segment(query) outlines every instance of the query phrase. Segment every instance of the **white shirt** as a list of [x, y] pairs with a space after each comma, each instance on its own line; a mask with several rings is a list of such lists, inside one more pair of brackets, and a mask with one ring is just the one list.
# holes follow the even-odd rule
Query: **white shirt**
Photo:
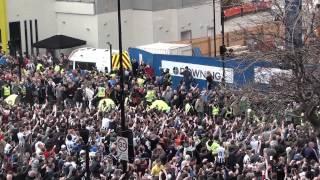
[[94, 91], [92, 89], [88, 88], [85, 89], [86, 96], [90, 102], [92, 100], [94, 95]]
[[109, 127], [110, 121], [112, 121], [108, 118], [103, 118], [102, 120], [102, 124], [101, 129], [107, 130]]
[[66, 141], [66, 145], [68, 152], [71, 152], [72, 151], [75, 144], [71, 139], [71, 141], [67, 140]]
[[250, 162], [250, 157], [247, 153], [244, 157], [243, 162], [245, 164], [249, 164]]
[[4, 151], [5, 154], [9, 154], [12, 148], [11, 144], [7, 143], [5, 146]]
[[220, 163], [224, 163], [225, 161], [225, 148], [221, 146], [217, 149], [217, 162]]
[[35, 151], [38, 156], [43, 152], [41, 148], [41, 146], [44, 146], [44, 143], [40, 141], [39, 140], [36, 144], [35, 142]]
[[258, 152], [259, 150], [259, 141], [257, 140], [253, 140], [250, 142], [250, 147], [251, 145], [252, 149], [254, 149], [256, 154], [260, 152]]
[[18, 132], [17, 135], [19, 141], [19, 145], [24, 145], [25, 143], [25, 136], [23, 132]]

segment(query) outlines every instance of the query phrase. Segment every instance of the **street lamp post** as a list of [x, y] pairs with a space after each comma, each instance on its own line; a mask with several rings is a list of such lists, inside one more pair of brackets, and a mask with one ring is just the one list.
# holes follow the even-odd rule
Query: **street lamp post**
[[[18, 62], [19, 72], [19, 79], [21, 82], [22, 78], [22, 71], [23, 57], [21, 47], [19, 50], [19, 54], [20, 54], [18, 58]], [[16, 47], [16, 43], [14, 43], [14, 47], [15, 51], [17, 48]]]
[[109, 45], [110, 57], [110, 66], [109, 73], [111, 73], [112, 69], [112, 44], [109, 42], [107, 42], [107, 45]]
[[216, 57], [216, 13], [215, 4], [215, 0], [213, 0], [213, 30], [214, 44], [214, 57]]
[[220, 46], [220, 53], [222, 62], [223, 70], [223, 77], [222, 82], [224, 86], [225, 80], [225, 55], [226, 51], [225, 42], [224, 25], [225, 13], [224, 15], [223, 4], [222, 5], [223, 1], [223, 0], [220, 1], [221, 11], [221, 28], [222, 42], [222, 46]]
[[23, 58], [21, 52], [18, 58], [18, 62], [19, 72], [19, 79], [21, 82], [22, 78], [22, 68]]
[[89, 139], [90, 133], [88, 129], [87, 130], [85, 125], [82, 125], [81, 129], [80, 129], [79, 133], [82, 138], [84, 143], [85, 143], [86, 159], [86, 180], [90, 180], [90, 176], [89, 159], [89, 150], [90, 146], [88, 141]]
[[[122, 45], [122, 38], [121, 19], [121, 5], [120, 1], [122, 0], [118, 0], [118, 23], [119, 41], [119, 53], [120, 71], [120, 78], [121, 98], [120, 102], [121, 116], [121, 126], [122, 136], [125, 136], [126, 126], [125, 121], [125, 117], [124, 98], [125, 98], [124, 91], [124, 75], [123, 64]], [[123, 172], [126, 173], [127, 169], [127, 163], [126, 161], [122, 161], [123, 168]]]

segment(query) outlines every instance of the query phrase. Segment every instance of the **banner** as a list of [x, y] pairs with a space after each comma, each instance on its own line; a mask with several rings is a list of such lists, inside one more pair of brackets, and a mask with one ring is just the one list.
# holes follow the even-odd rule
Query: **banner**
[[[173, 76], [184, 77], [181, 74], [184, 70], [187, 65], [190, 71], [191, 71], [194, 78], [197, 79], [202, 80], [206, 80], [207, 73], [209, 72], [213, 77], [215, 82], [221, 82], [223, 75], [223, 68], [221, 67], [216, 67], [212, 66], [195, 64], [191, 63], [184, 63], [171, 61], [163, 60], [161, 62], [161, 68], [164, 69], [169, 69], [170, 74]], [[228, 83], [233, 83], [234, 81], [234, 70], [231, 68], [225, 68], [225, 82]]]
[[254, 77], [255, 83], [268, 84], [269, 84], [272, 78], [278, 76], [288, 76], [292, 75], [292, 71], [290, 70], [284, 70], [277, 68], [269, 68], [259, 67], [255, 67], [254, 70]]

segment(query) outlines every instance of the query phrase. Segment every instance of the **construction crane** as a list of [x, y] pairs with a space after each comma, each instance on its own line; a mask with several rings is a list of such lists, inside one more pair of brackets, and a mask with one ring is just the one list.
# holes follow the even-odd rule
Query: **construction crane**
[[1, 40], [1, 45], [4, 52], [5, 50], [5, 53], [8, 53], [9, 49], [8, 44], [8, 26], [7, 9], [6, 0], [0, 0], [0, 22]]

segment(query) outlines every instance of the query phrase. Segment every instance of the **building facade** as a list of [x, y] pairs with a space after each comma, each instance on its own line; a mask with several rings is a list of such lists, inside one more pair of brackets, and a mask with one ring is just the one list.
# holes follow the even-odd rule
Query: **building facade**
[[[87, 46], [98, 48], [107, 48], [107, 42], [111, 43], [116, 50], [118, 46], [117, 2], [117, 0], [18, 0], [7, 0], [7, 12], [9, 24], [9, 39], [14, 41], [23, 51], [31, 54], [36, 51], [30, 45], [35, 42], [57, 34], [61, 34], [81, 39], [87, 41]], [[212, 34], [213, 20], [213, 10], [212, 1], [204, 0], [121, 0], [122, 6], [122, 28], [123, 44], [124, 48], [133, 47], [150, 43], [161, 42], [167, 42], [183, 40], [206, 36]], [[221, 28], [220, 17], [220, 1], [216, 3], [216, 32], [219, 33]]]

